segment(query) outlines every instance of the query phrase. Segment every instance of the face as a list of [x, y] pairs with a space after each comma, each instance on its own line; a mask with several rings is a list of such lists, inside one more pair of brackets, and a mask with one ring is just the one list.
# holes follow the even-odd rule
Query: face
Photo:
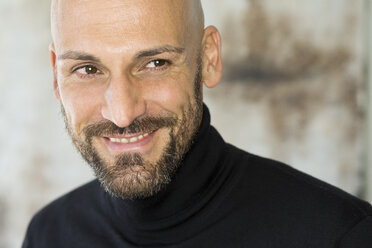
[[203, 59], [202, 36], [193, 36], [187, 31], [192, 25], [184, 11], [190, 7], [188, 1], [170, 0], [157, 1], [145, 0], [132, 1], [114, 0], [101, 1], [87, 0], [79, 1], [66, 0], [55, 3], [56, 15], [53, 27], [54, 44], [51, 49], [51, 55], [55, 78], [55, 91], [61, 106], [67, 129], [75, 145], [88, 163], [92, 166], [105, 189], [117, 197], [130, 198], [142, 198], [152, 196], [168, 183], [187, 150], [200, 124], [202, 116], [201, 84], [203, 75]]

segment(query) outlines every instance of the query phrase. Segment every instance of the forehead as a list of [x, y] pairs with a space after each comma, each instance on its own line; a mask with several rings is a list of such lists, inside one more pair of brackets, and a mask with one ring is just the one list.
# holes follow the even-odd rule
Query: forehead
[[57, 49], [63, 46], [63, 50], [70, 49], [83, 49], [90, 46], [103, 46], [108, 49], [133, 49], [140, 46], [142, 48], [164, 45], [164, 44], [178, 46], [183, 45], [185, 33], [185, 5], [183, 0], [59, 0], [54, 7], [52, 18], [52, 26], [54, 41]]

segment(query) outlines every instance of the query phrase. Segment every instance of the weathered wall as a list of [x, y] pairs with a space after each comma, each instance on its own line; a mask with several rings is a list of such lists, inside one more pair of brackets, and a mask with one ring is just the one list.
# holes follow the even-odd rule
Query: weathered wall
[[366, 22], [365, 29], [366, 34], [365, 43], [365, 49], [367, 54], [370, 54], [366, 60], [366, 74], [369, 82], [366, 91], [368, 95], [368, 100], [367, 104], [368, 112], [368, 120], [367, 125], [368, 125], [366, 129], [367, 135], [366, 134], [367, 139], [365, 142], [366, 151], [365, 155], [366, 169], [366, 192], [367, 198], [371, 203], [372, 199], [372, 152], [371, 154], [372, 146], [372, 30], [372, 1], [366, 0], [365, 7], [365, 24]]
[[52, 199], [87, 180], [92, 174], [72, 148], [69, 138], [65, 134], [62, 119], [59, 113], [59, 108], [53, 96], [50, 65], [49, 61], [48, 46], [50, 42], [49, 19], [49, 0], [30, 1], [26, 0], [0, 0], [0, 101], [0, 222], [0, 248], [7, 248], [20, 247], [27, 224], [32, 214]]
[[[363, 142], [367, 109], [365, 90], [366, 86], [366, 78], [364, 73], [365, 57], [364, 1], [317, 0], [313, 1], [291, 1], [253, 0], [239, 2], [240, 6], [235, 11], [240, 14], [221, 16], [218, 24], [224, 38], [225, 76], [223, 82], [217, 89], [205, 92], [213, 113], [213, 122], [229, 141], [252, 152], [280, 160], [340, 187], [349, 192], [362, 196], [365, 186], [362, 175], [365, 169], [365, 161], [361, 159], [366, 152]], [[212, 1], [205, 1], [206, 5], [213, 5]]]
[[[224, 38], [225, 76], [222, 83], [215, 89], [206, 91], [206, 101], [212, 111], [212, 122], [223, 134], [226, 140], [254, 153], [279, 159], [356, 194], [362, 193], [363, 185], [360, 175], [364, 166], [362, 158], [366, 151], [362, 145], [364, 125], [366, 121], [367, 107], [365, 94], [366, 82], [363, 72], [366, 51], [363, 18], [368, 12], [363, 10], [363, 0], [268, 0], [252, 1], [240, 0], [228, 1], [203, 0], [207, 23], [218, 25]], [[30, 1], [24, 0], [1, 0], [0, 5], [0, 149], [0, 248], [20, 247], [27, 223], [34, 212], [51, 200], [92, 178], [92, 173], [73, 149], [64, 129], [58, 105], [53, 97], [48, 51], [49, 37], [49, 0]]]

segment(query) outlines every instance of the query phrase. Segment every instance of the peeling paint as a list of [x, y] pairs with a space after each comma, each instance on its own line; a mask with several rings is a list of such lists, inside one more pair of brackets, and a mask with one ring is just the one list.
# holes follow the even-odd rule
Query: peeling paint
[[308, 77], [337, 70], [344, 70], [346, 66], [352, 58], [349, 48], [341, 42], [330, 48], [323, 48], [319, 46], [306, 37], [299, 37], [294, 31], [296, 28], [296, 21], [291, 19], [289, 15], [271, 16], [258, 0], [252, 0], [243, 19], [241, 29], [245, 34], [245, 44], [247, 52], [243, 59], [236, 61], [227, 60], [225, 78], [227, 80], [245, 80], [249, 83], [253, 80], [258, 80], [262, 83], [272, 83], [290, 80], [295, 80], [299, 78]]
[[294, 30], [302, 27], [296, 27], [296, 20], [290, 19], [290, 15], [282, 16], [270, 15], [259, 0], [251, 0], [242, 24], [245, 28], [247, 53], [243, 60], [229, 62], [226, 66], [225, 81], [244, 83], [250, 85], [246, 90], [245, 99], [254, 100], [265, 99], [269, 104], [270, 111], [269, 116], [272, 129], [277, 139], [284, 140], [290, 136], [294, 136], [301, 142], [302, 131], [317, 112], [327, 105], [336, 105], [345, 109], [350, 116], [350, 123], [345, 130], [347, 138], [346, 142], [355, 141], [358, 137], [357, 131], [364, 115], [364, 109], [358, 105], [358, 99], [362, 84], [358, 78], [350, 78], [345, 70], [348, 65], [353, 62], [353, 50], [340, 42], [331, 48], [325, 49], [311, 40], [296, 36]]
[[[250, 0], [239, 25], [232, 29], [231, 20], [226, 22], [228, 26], [221, 28], [232, 34], [238, 30], [245, 39], [239, 40], [237, 35], [230, 35], [224, 38], [224, 46], [240, 51], [242, 56], [231, 58], [229, 52], [224, 53], [225, 71], [223, 81], [226, 85], [207, 94], [208, 98], [215, 104], [221, 100], [220, 94], [224, 95], [224, 104], [218, 105], [224, 113], [236, 112], [240, 114], [227, 119], [236, 120], [225, 125], [215, 123], [223, 134], [227, 130], [245, 130], [246, 123], [239, 123], [241, 119], [253, 123], [258, 119], [262, 128], [239, 132], [243, 143], [237, 145], [255, 153], [256, 144], [252, 141], [259, 143], [264, 142], [265, 148], [263, 153], [258, 154], [280, 160], [322, 179], [332, 183], [356, 194], [360, 193], [361, 179], [359, 172], [361, 167], [360, 157], [363, 150], [361, 143], [362, 127], [365, 120], [366, 106], [363, 98], [364, 82], [361, 74], [363, 66], [358, 43], [362, 38], [360, 33], [361, 19], [357, 6], [343, 0], [344, 11], [337, 14], [337, 27], [327, 26], [328, 16], [322, 16], [325, 25], [318, 27], [318, 38], [314, 37], [312, 32], [303, 30], [304, 24], [310, 20], [299, 21], [292, 11], [270, 9], [271, 1]], [[259, 116], [254, 108], [260, 109]], [[256, 129], [259, 124], [251, 124]], [[311, 16], [317, 18], [315, 12]], [[232, 110], [232, 105], [238, 110]], [[262, 133], [258, 134], [259, 129]]]

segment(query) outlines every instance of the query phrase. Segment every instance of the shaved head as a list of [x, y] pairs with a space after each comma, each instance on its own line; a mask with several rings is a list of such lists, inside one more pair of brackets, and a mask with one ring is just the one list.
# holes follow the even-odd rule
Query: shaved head
[[[117, 7], [126, 7], [129, 11], [139, 7], [147, 15], [152, 15], [157, 18], [161, 18], [165, 15], [171, 16], [171, 19], [178, 19], [182, 25], [184, 34], [189, 41], [197, 44], [201, 42], [204, 29], [204, 15], [201, 2], [200, 0], [163, 0], [159, 1], [147, 0], [138, 0], [134, 1], [126, 0], [74, 0], [52, 0], [51, 11], [51, 27], [53, 42], [58, 44], [64, 25], [73, 25], [79, 22], [78, 16], [76, 16], [72, 19], [67, 19], [70, 13], [82, 5], [93, 5], [95, 1], [102, 9], [107, 10], [112, 6], [112, 15], [121, 15], [117, 10]], [[139, 18], [140, 16], [133, 15], [130, 17], [134, 18], [139, 17], [131, 20], [145, 26], [150, 24]], [[89, 8], [85, 10], [87, 11], [91, 10], [93, 17], [100, 8]], [[79, 9], [75, 12], [79, 13]], [[160, 12], [156, 10], [163, 10]]]

